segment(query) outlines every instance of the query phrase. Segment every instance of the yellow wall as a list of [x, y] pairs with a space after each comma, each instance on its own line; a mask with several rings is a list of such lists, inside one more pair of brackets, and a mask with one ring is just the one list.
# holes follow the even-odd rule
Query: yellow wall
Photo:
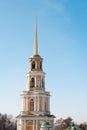
[[[26, 121], [26, 130], [33, 130], [33, 125], [33, 121]], [[28, 126], [28, 125], [32, 125], [32, 126]]]
[[[33, 125], [33, 120], [27, 120], [25, 121], [26, 125], [26, 130], [33, 130], [33, 127], [34, 129], [35, 130], [36, 130], [36, 120], [34, 120], [34, 126]], [[41, 122], [48, 121], [46, 120], [38, 120], [38, 130], [40, 130]], [[17, 130], [20, 130], [20, 119], [19, 117], [17, 120]], [[22, 130], [24, 130], [24, 121], [21, 122], [22, 124]], [[53, 123], [53, 121], [50, 122]]]

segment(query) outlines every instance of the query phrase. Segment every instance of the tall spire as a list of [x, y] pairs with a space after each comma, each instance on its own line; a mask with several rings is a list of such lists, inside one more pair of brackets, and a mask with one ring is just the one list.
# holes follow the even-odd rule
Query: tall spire
[[37, 27], [37, 21], [35, 24], [35, 28], [34, 41], [34, 55], [38, 55], [38, 40]]

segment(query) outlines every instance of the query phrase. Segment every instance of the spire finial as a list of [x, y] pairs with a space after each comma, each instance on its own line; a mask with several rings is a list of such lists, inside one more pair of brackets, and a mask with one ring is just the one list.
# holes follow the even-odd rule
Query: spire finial
[[38, 55], [38, 40], [37, 27], [37, 20], [35, 23], [35, 27], [34, 40], [34, 55]]

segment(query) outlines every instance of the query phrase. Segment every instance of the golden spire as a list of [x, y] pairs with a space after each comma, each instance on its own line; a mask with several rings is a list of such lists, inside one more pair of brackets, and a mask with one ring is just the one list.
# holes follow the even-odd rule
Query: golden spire
[[34, 41], [34, 55], [38, 55], [38, 40], [37, 27], [37, 21], [35, 24], [35, 28]]

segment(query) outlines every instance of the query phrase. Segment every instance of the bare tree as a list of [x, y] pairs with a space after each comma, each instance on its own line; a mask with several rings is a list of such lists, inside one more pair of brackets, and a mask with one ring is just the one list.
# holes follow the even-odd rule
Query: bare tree
[[65, 119], [61, 118], [56, 121], [55, 126], [55, 130], [61, 130], [65, 129], [70, 126], [72, 119], [73, 118], [69, 117]]
[[87, 123], [85, 122], [86, 123], [82, 123], [78, 126], [83, 130], [87, 130]]
[[6, 114], [1, 114], [0, 112], [0, 130], [16, 130], [16, 121], [14, 120], [13, 122], [12, 118], [8, 118], [8, 115]]

